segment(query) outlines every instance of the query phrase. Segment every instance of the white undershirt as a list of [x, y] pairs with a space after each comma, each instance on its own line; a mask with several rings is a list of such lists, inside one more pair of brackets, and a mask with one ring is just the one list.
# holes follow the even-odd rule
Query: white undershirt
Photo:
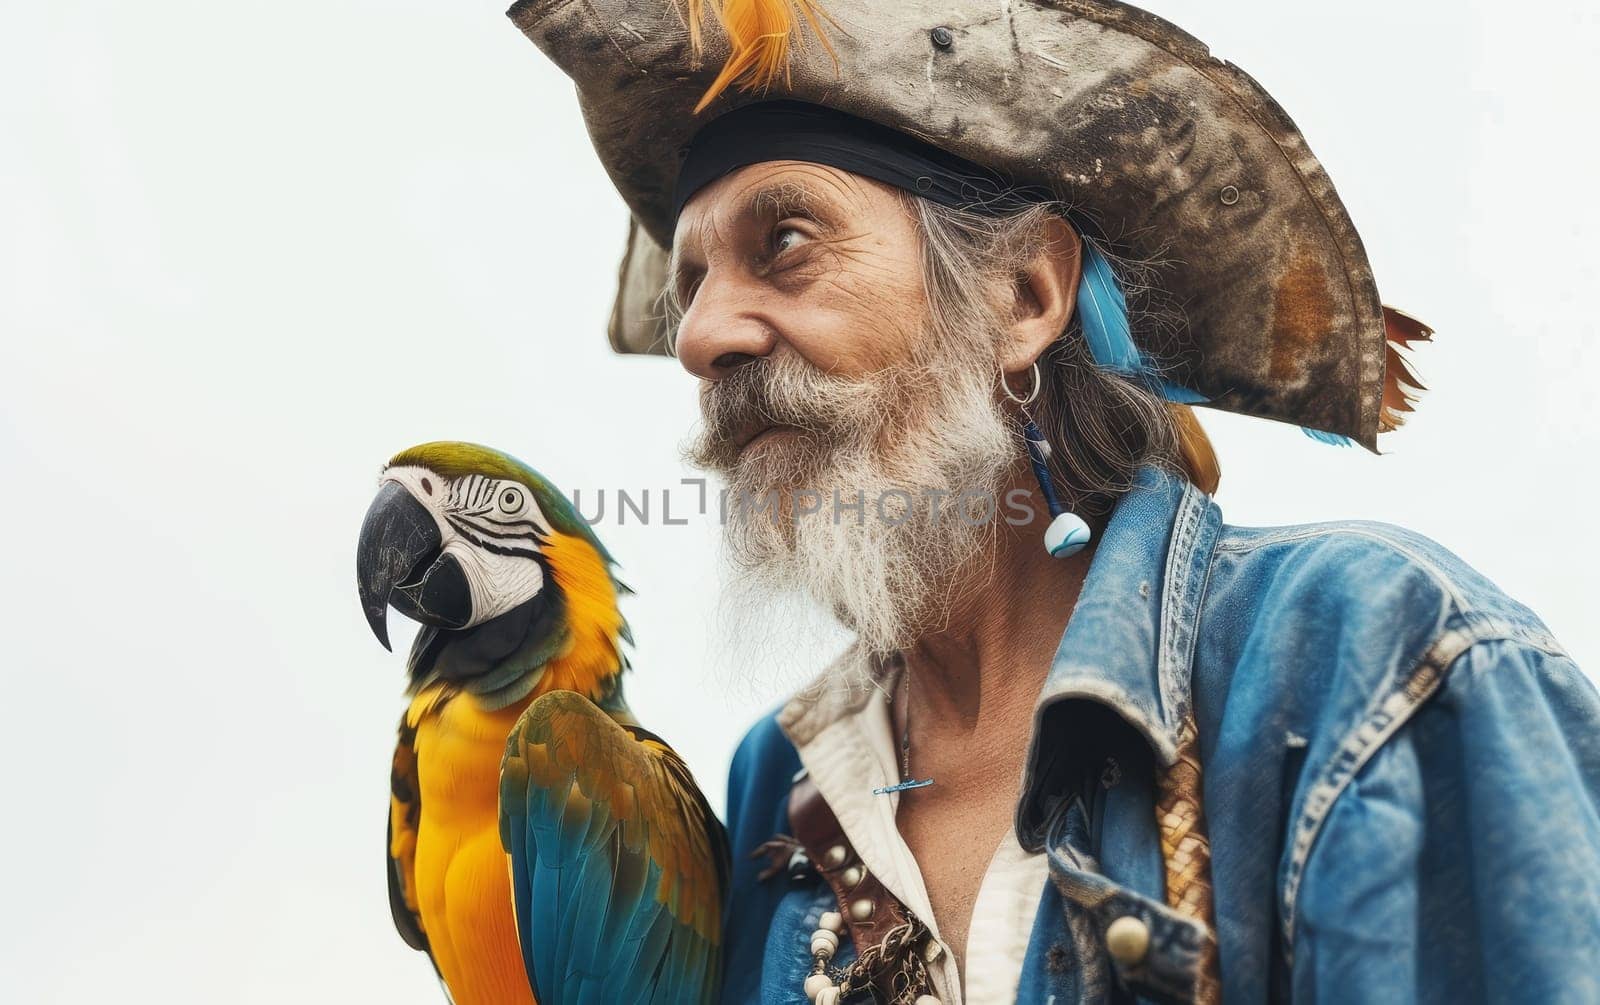
[[815, 683], [786, 705], [778, 719], [862, 863], [927, 926], [941, 951], [928, 967], [935, 995], [942, 1004], [1014, 1002], [1037, 907], [1049, 874], [1045, 854], [1025, 852], [1009, 829], [994, 853], [978, 890], [967, 938], [965, 994], [953, 955], [938, 930], [921, 873], [895, 822], [899, 794], [873, 795], [871, 790], [901, 781], [887, 702], [896, 676], [891, 670], [872, 683], [852, 649]]

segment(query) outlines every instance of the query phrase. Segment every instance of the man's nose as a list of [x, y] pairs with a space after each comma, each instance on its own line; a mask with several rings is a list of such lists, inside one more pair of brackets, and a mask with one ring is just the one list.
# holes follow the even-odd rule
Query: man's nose
[[702, 379], [719, 380], [741, 367], [772, 352], [777, 340], [774, 329], [754, 308], [754, 300], [735, 283], [724, 282], [709, 274], [701, 283], [689, 308], [679, 321], [676, 342], [676, 355], [685, 369]]

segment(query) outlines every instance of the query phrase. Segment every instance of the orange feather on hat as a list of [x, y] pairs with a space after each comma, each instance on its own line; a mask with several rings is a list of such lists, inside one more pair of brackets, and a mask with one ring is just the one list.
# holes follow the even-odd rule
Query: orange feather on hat
[[703, 46], [701, 27], [704, 11], [708, 6], [728, 36], [731, 51], [726, 63], [694, 109], [697, 114], [732, 83], [744, 89], [766, 88], [782, 73], [787, 80], [790, 48], [803, 18], [831, 56], [836, 56], [823, 28], [823, 22], [834, 23], [816, 0], [688, 0], [688, 19], [692, 46], [697, 54]]

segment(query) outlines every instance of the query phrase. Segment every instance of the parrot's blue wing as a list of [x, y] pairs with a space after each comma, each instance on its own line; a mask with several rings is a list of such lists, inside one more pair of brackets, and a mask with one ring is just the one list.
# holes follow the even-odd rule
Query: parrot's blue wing
[[519, 939], [530, 981], [541, 1005], [592, 1003], [708, 1003], [715, 1000], [719, 976], [721, 912], [729, 865], [726, 835], [681, 760], [662, 741], [640, 728], [622, 726], [586, 698], [573, 692], [554, 691], [533, 701], [510, 735], [501, 774], [501, 836], [510, 860]]

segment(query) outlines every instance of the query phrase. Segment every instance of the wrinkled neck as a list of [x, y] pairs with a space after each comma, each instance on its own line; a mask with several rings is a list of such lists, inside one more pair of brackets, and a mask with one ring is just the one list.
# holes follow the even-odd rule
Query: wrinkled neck
[[[1031, 495], [1035, 518], [1020, 527], [1000, 522], [991, 551], [961, 573], [968, 583], [958, 591], [943, 626], [924, 635], [905, 655], [917, 695], [914, 701], [922, 723], [971, 729], [990, 721], [1028, 720], [1076, 602], [1093, 554], [1093, 547], [1064, 560], [1046, 553], [1041, 539], [1051, 517]], [[1009, 488], [1030, 488], [1020, 474]]]

